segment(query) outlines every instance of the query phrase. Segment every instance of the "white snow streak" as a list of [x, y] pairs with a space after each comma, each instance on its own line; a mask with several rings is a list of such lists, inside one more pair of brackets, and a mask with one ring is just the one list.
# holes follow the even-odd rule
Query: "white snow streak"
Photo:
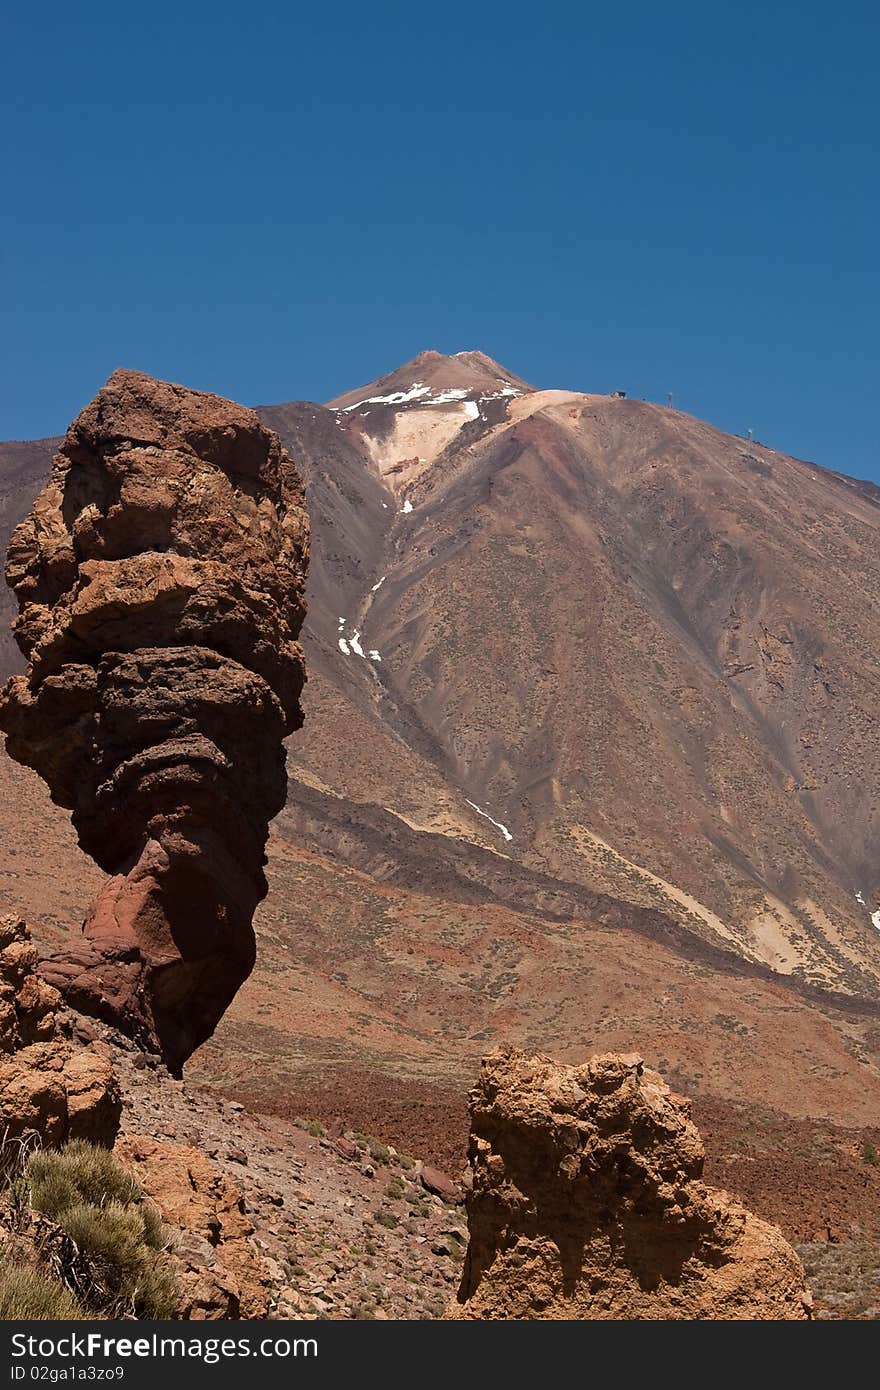
[[365, 398], [343, 408], [342, 412], [348, 412], [369, 404], [403, 404], [416, 399], [430, 392], [430, 387], [417, 382], [407, 391], [398, 391], [385, 396], [377, 396]]
[[[870, 913], [870, 921], [875, 928], [880, 932], [880, 908]], [[862, 892], [860, 890], [855, 893], [856, 901], [863, 907], [867, 908], [868, 905]]]
[[506, 826], [497, 821], [475, 803], [466, 798], [467, 804], [479, 814], [490, 821], [496, 828], [500, 830], [506, 841], [511, 841], [513, 837]]
[[478, 418], [480, 415], [480, 408], [478, 402], [468, 401], [463, 404], [463, 411], [467, 418], [474, 419]]
[[429, 397], [425, 404], [438, 405], [463, 400], [468, 394], [468, 388], [446, 388], [437, 394]]
[[522, 392], [517, 388], [507, 387], [479, 396], [477, 401], [467, 399], [472, 388], [460, 388], [448, 387], [433, 393], [429, 386], [416, 382], [409, 389], [362, 399], [344, 407], [337, 408], [337, 414], [347, 413], [366, 406], [378, 404], [389, 405], [415, 404], [419, 406], [433, 407], [460, 402], [464, 403], [469, 418], [476, 418], [479, 413], [478, 403], [506, 397], [520, 396]]
[[374, 648], [365, 653], [361, 640], [361, 630], [356, 630], [347, 637], [338, 632], [338, 645], [341, 652], [346, 656], [353, 655], [376, 662], [381, 662], [380, 652]]
[[381, 586], [385, 581], [386, 576], [384, 574], [371, 588], [371, 592], [376, 592]]
[[404, 514], [412, 512], [413, 508], [412, 503], [409, 499], [406, 499], [403, 506], [399, 511]]

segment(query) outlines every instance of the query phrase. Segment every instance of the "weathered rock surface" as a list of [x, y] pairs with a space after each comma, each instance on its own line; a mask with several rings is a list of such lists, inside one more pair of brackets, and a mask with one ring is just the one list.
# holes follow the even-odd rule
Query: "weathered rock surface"
[[500, 1319], [806, 1319], [812, 1305], [799, 1259], [775, 1226], [759, 1220], [725, 1193], [700, 1182], [704, 1156], [701, 1138], [689, 1117], [688, 1106], [634, 1055], [602, 1055], [579, 1067], [565, 1067], [543, 1057], [503, 1050], [486, 1059], [471, 1099], [470, 1159], [474, 1185], [467, 1198], [469, 1241], [461, 1287], [446, 1316]]
[[284, 804], [286, 785], [283, 738], [301, 723], [299, 699], [305, 674], [299, 644], [309, 532], [298, 473], [274, 434], [243, 407], [133, 372], [117, 371], [71, 426], [53, 463], [51, 479], [11, 538], [6, 574], [21, 609], [14, 629], [29, 670], [9, 682], [0, 697], [0, 719], [10, 755], [40, 772], [57, 803], [70, 809], [81, 847], [112, 877], [87, 914], [83, 941], [46, 965], [46, 974], [75, 1007], [114, 1023], [178, 1067], [210, 1033], [254, 963], [253, 912], [267, 890], [263, 869], [268, 822]]
[[131, 1170], [145, 1193], [157, 1205], [166, 1223], [175, 1230], [173, 1249], [182, 1296], [178, 1316], [186, 1319], [265, 1318], [269, 1310], [269, 1280], [263, 1263], [251, 1243], [255, 1226], [245, 1213], [243, 1197], [228, 1177], [200, 1151], [192, 1146], [129, 1135], [117, 1144], [116, 1153]]
[[59, 1023], [60, 996], [35, 970], [38, 954], [22, 921], [12, 916], [0, 919], [0, 1139], [13, 1140], [35, 1133], [46, 1146], [79, 1137], [107, 1146], [112, 1144], [119, 1125], [121, 1102], [118, 1084], [110, 1060], [97, 1048], [82, 1049], [63, 1036]]

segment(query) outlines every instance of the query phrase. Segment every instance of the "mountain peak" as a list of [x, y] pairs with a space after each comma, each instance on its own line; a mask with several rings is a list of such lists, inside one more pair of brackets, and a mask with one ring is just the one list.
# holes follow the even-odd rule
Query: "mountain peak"
[[[391, 404], [403, 403], [403, 396], [412, 401], [440, 392], [457, 391], [468, 395], [502, 389], [524, 393], [534, 388], [480, 350], [469, 350], [447, 355], [429, 348], [384, 376], [326, 402], [330, 407], [346, 410], [362, 403]], [[398, 398], [394, 402], [386, 399], [391, 396]]]

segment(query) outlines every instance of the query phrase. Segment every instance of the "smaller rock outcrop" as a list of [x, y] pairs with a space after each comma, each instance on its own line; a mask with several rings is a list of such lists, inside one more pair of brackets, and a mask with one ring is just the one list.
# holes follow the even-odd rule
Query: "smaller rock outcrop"
[[687, 1104], [635, 1055], [604, 1055], [574, 1068], [515, 1051], [501, 1051], [484, 1060], [479, 1081], [470, 1098], [472, 1188], [467, 1197], [469, 1243], [459, 1295], [446, 1314], [454, 1318], [519, 1319], [804, 1319], [810, 1316], [811, 1300], [800, 1261], [777, 1228], [759, 1219], [724, 1192], [710, 1189], [701, 1180], [705, 1152]]
[[278, 439], [249, 409], [130, 371], [117, 371], [72, 424], [54, 460], [51, 479], [11, 538], [6, 573], [20, 608], [14, 631], [29, 668], [0, 691], [0, 721], [9, 754], [43, 776], [56, 803], [70, 809], [81, 847], [111, 876], [88, 913], [83, 938], [46, 964], [46, 974], [73, 1007], [111, 1023], [162, 1055], [175, 1071], [210, 1034], [255, 963], [253, 913], [268, 889], [263, 869], [269, 820], [282, 808], [287, 791], [283, 738], [300, 724], [304, 665], [299, 644], [309, 532], [300, 477]]
[[128, 1136], [117, 1142], [116, 1153], [132, 1172], [144, 1193], [155, 1203], [167, 1225], [174, 1229], [173, 1254], [182, 1298], [176, 1315], [186, 1320], [265, 1319], [269, 1311], [268, 1279], [252, 1242], [255, 1227], [245, 1213], [243, 1198], [229, 1178], [204, 1154], [189, 1145], [161, 1141], [139, 1136]]
[[13, 915], [0, 919], [0, 1139], [6, 1142], [36, 1134], [43, 1145], [56, 1145], [77, 1137], [108, 1147], [114, 1142], [121, 1112], [120, 1093], [113, 1066], [97, 1047], [84, 1048], [62, 1034], [60, 1011], [62, 1003], [59, 993], [37, 973], [38, 951], [30, 940], [26, 924]]

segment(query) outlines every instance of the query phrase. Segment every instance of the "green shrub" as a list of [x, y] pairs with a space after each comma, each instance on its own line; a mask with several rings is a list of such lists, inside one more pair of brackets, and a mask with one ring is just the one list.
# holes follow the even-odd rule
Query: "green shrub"
[[62, 1211], [59, 1215], [64, 1229], [80, 1250], [92, 1263], [108, 1270], [115, 1282], [123, 1283], [130, 1274], [137, 1271], [143, 1261], [145, 1244], [143, 1219], [136, 1207], [128, 1208], [117, 1202], [113, 1201], [102, 1207], [81, 1203]]
[[385, 1196], [392, 1200], [397, 1200], [403, 1197], [405, 1190], [404, 1184], [397, 1176], [390, 1178], [385, 1190]]
[[373, 1214], [373, 1221], [389, 1229], [395, 1228], [398, 1224], [398, 1219], [391, 1211], [379, 1210]]
[[86, 1316], [76, 1298], [63, 1283], [36, 1268], [28, 1266], [14, 1266], [4, 1261], [0, 1266], [0, 1321], [33, 1320], [81, 1320]]
[[866, 1138], [863, 1142], [861, 1151], [863, 1160], [866, 1164], [875, 1167], [880, 1167], [880, 1154], [872, 1141]]
[[147, 1246], [157, 1251], [166, 1248], [169, 1242], [169, 1233], [162, 1220], [161, 1214], [158, 1209], [151, 1201], [144, 1199], [141, 1203], [139, 1209], [144, 1225], [144, 1241]]
[[379, 1140], [370, 1138], [367, 1145], [369, 1154], [375, 1163], [386, 1166], [390, 1165], [391, 1159], [391, 1155], [387, 1146]]
[[59, 1213], [80, 1203], [101, 1206], [112, 1200], [125, 1205], [142, 1199], [142, 1193], [135, 1179], [122, 1167], [109, 1150], [97, 1147], [82, 1140], [73, 1140], [60, 1151], [44, 1150], [32, 1155], [26, 1164], [26, 1173], [31, 1189], [33, 1207], [53, 1219], [57, 1219]]
[[75, 1140], [60, 1151], [43, 1151], [30, 1157], [26, 1169], [32, 1206], [54, 1220], [72, 1241], [76, 1252], [67, 1276], [90, 1310], [112, 1316], [132, 1315], [143, 1318], [166, 1318], [172, 1316], [177, 1302], [177, 1285], [171, 1265], [159, 1255], [169, 1240], [156, 1207], [145, 1199], [137, 1182], [108, 1151]]

